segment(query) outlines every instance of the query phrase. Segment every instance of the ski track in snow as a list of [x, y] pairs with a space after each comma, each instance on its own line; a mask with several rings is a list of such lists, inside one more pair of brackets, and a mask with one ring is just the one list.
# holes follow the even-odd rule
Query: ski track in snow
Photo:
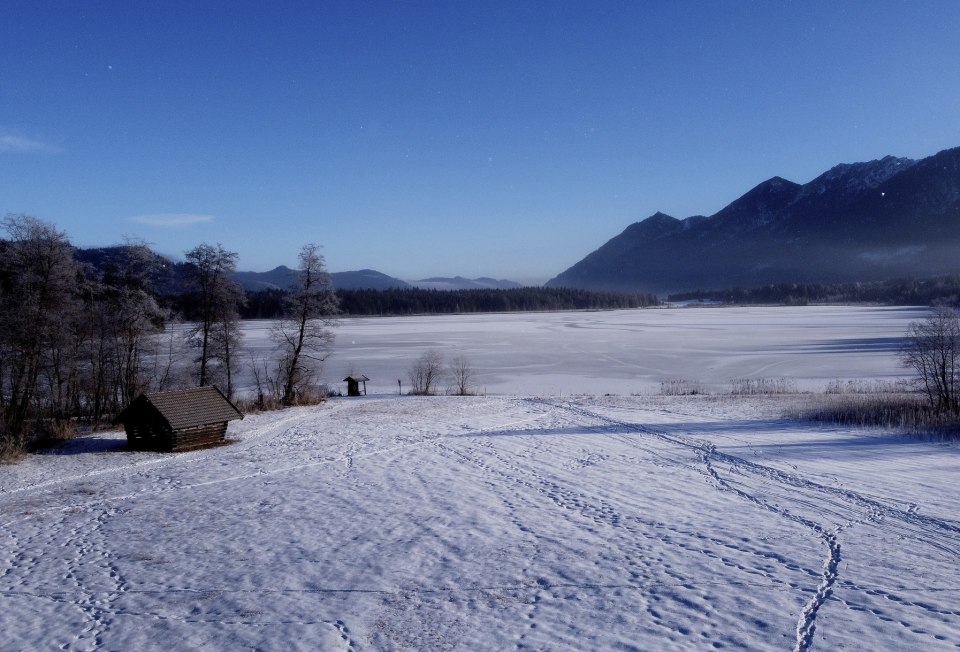
[[[594, 647], [689, 649], [778, 645], [800, 651], [816, 649], [829, 626], [823, 612], [843, 606], [849, 613], [871, 615], [877, 628], [895, 627], [894, 642], [945, 648], [956, 645], [941, 632], [957, 626], [959, 611], [927, 598], [911, 599], [896, 587], [846, 576], [843, 563], [857, 551], [845, 537], [865, 526], [956, 565], [960, 555], [960, 524], [920, 512], [919, 506], [835, 485], [723, 450], [723, 440], [608, 416], [586, 398], [567, 401], [532, 398], [448, 399], [380, 399], [340, 402], [320, 410], [300, 409], [262, 417], [232, 445], [177, 455], [101, 455], [104, 465], [2, 490], [4, 554], [0, 561], [0, 602], [18, 607], [0, 623], [30, 642], [15, 618], [25, 610], [51, 610], [64, 620], [36, 640], [68, 651], [123, 647], [136, 623], [201, 631], [190, 643], [218, 646], [231, 636], [250, 647], [247, 631], [291, 627], [303, 632], [302, 649], [322, 643], [330, 649], [451, 649], [455, 647], [502, 648], [509, 640], [515, 649]], [[374, 547], [399, 543], [398, 556], [365, 556], [358, 583], [337, 571], [302, 585], [287, 577], [287, 586], [198, 585], [188, 578], [208, 575], [170, 558], [157, 559], [148, 539], [143, 550], [118, 535], [131, 532], [129, 521], [142, 505], [186, 505], [190, 514], [202, 514], [211, 491], [238, 492], [241, 501], [259, 501], [259, 516], [282, 508], [285, 488], [299, 493], [303, 477], [336, 478], [346, 511], [329, 517], [356, 532], [340, 554], [350, 562], [365, 553], [363, 521], [381, 522]], [[723, 500], [736, 500], [784, 522], [788, 530], [805, 531], [823, 547], [819, 569], [800, 540], [781, 544], [697, 528], [697, 515], [636, 505], [630, 480], [602, 481], [601, 470], [622, 468], [654, 476], [699, 478]], [[710, 631], [711, 622], [737, 623], [731, 607], [752, 593], [781, 596], [773, 605], [798, 606], [792, 614], [754, 614], [742, 633]], [[517, 549], [501, 551], [503, 570], [472, 568], [485, 562], [490, 548], [474, 551], [457, 530], [493, 531]], [[454, 513], [438, 508], [412, 524], [363, 496], [384, 498], [379, 485], [392, 487], [397, 510], [417, 509], [417, 500], [448, 500]], [[473, 505], [457, 501], [457, 488], [490, 502], [476, 517], [488, 520], [452, 527]], [[514, 615], [497, 634], [473, 632], [469, 621], [502, 611]], [[174, 574], [161, 585], [134, 575], [158, 563], [173, 564]], [[297, 596], [322, 602], [320, 612], [285, 611]], [[432, 482], [463, 477], [447, 496], [435, 493]], [[223, 543], [189, 545], [202, 559]], [[770, 621], [778, 616], [793, 618], [794, 633]], [[324, 447], [316, 447], [318, 430], [331, 432]], [[228, 529], [221, 535], [234, 543], [244, 532]], [[618, 616], [620, 602], [638, 611]], [[422, 545], [438, 546], [437, 553], [422, 553]], [[376, 619], [362, 614], [386, 608]], [[172, 541], [182, 531], [171, 522]]]

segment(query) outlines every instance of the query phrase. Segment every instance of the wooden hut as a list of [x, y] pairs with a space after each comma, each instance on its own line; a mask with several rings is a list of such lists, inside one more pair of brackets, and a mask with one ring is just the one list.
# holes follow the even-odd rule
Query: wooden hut
[[361, 383], [362, 385], [362, 395], [366, 395], [366, 382], [370, 380], [369, 378], [362, 374], [355, 376], [347, 376], [344, 380], [347, 384], [347, 396], [361, 396]]
[[181, 451], [216, 444], [223, 441], [229, 421], [243, 418], [243, 414], [215, 387], [206, 386], [192, 389], [142, 394], [129, 405], [114, 420], [114, 424], [124, 424], [129, 447], [136, 450]]

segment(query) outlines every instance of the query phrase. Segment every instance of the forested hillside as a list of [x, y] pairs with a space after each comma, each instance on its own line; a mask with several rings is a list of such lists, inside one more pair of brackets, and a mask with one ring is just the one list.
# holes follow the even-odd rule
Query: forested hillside
[[729, 304], [767, 304], [804, 305], [814, 303], [850, 304], [869, 303], [888, 305], [932, 305], [937, 304], [960, 305], [960, 276], [955, 275], [923, 279], [896, 279], [882, 282], [817, 284], [805, 283], [783, 283], [751, 288], [734, 288], [719, 290], [702, 290], [668, 295], [668, 301], [705, 301]]

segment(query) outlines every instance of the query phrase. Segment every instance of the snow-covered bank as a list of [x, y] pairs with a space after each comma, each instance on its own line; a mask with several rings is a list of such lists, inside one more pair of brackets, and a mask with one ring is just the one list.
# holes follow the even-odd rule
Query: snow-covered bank
[[485, 649], [956, 649], [960, 502], [955, 491], [960, 449], [878, 433], [783, 422], [775, 401], [729, 397], [473, 398], [379, 396], [249, 417], [230, 426], [232, 445], [177, 455], [118, 452], [119, 432], [72, 442], [56, 454], [33, 456], [0, 472], [0, 621], [7, 649]]

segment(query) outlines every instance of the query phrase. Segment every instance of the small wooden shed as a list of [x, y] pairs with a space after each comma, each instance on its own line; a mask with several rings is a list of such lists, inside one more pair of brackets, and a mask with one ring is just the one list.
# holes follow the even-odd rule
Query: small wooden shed
[[124, 424], [129, 447], [136, 450], [179, 451], [217, 444], [224, 440], [229, 420], [243, 419], [243, 414], [216, 387], [207, 386], [191, 389], [141, 394], [114, 419], [114, 424]]
[[361, 396], [361, 383], [362, 385], [362, 395], [366, 395], [366, 382], [370, 380], [369, 378], [362, 374], [355, 376], [347, 376], [344, 380], [347, 384], [347, 396]]

